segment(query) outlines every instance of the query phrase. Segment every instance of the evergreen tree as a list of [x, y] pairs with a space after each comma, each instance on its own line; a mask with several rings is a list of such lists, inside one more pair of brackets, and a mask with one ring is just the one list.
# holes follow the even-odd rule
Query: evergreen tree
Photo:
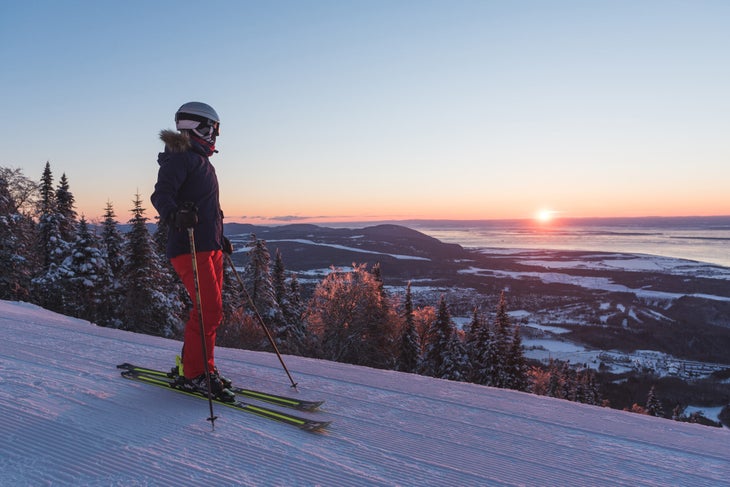
[[576, 381], [576, 376], [575, 372], [571, 367], [568, 361], [561, 363], [560, 371], [559, 372], [561, 380], [559, 393], [558, 397], [566, 400], [575, 401]]
[[[285, 315], [289, 321], [295, 328], [291, 345], [293, 351], [296, 346], [296, 353], [303, 355], [310, 355], [312, 350], [312, 338], [308, 331], [305, 319], [306, 304], [302, 298], [301, 289], [298, 279], [295, 273], [291, 273], [288, 282], [288, 303]], [[302, 340], [298, 344], [297, 340]]]
[[469, 350], [468, 350], [471, 359], [471, 349], [473, 345], [476, 341], [476, 335], [480, 327], [480, 322], [478, 310], [476, 307], [472, 311], [472, 317], [470, 321], [464, 329], [465, 335], [465, 342]]
[[53, 177], [49, 162], [47, 162], [41, 180], [40, 188], [41, 198], [39, 205], [39, 253], [42, 257], [43, 269], [47, 274], [53, 264], [58, 265], [63, 259], [66, 249], [66, 244], [61, 235], [59, 218], [57, 210], [56, 197], [55, 191], [53, 187]]
[[246, 268], [245, 273], [249, 286], [249, 295], [256, 309], [264, 318], [273, 317], [278, 310], [276, 303], [275, 293], [270, 270], [271, 262], [270, 254], [264, 240], [257, 239], [255, 235], [251, 233], [250, 249], [248, 254], [249, 258], [249, 262]]
[[41, 256], [42, 268], [36, 276], [31, 280], [31, 295], [36, 303], [52, 311], [63, 312], [64, 304], [64, 293], [62, 281], [65, 273], [61, 268], [69, 250], [69, 244], [63, 237], [61, 233], [61, 221], [56, 200], [56, 194], [53, 188], [53, 177], [50, 165], [47, 161], [42, 177], [40, 188], [41, 194], [38, 229], [39, 227], [37, 249]]
[[[274, 286], [271, 273], [271, 257], [264, 240], [258, 239], [251, 233], [249, 256], [249, 262], [245, 270], [246, 281], [249, 287], [248, 292], [251, 302], [247, 302], [245, 306], [254, 306], [250, 310], [251, 316], [256, 319], [261, 318], [272, 336], [276, 337], [281, 334], [279, 330], [282, 326], [281, 311], [276, 300]], [[272, 349], [267, 339], [262, 337], [261, 343], [256, 348], [266, 350]]]
[[[282, 353], [301, 355], [306, 352], [306, 331], [303, 323], [301, 301], [301, 296], [292, 296], [292, 288], [287, 285], [286, 278], [286, 272], [281, 253], [277, 248], [275, 256], [272, 279], [276, 303], [280, 311], [281, 322], [277, 328], [275, 338], [278, 347]], [[298, 283], [295, 283], [295, 287], [298, 295]]]
[[302, 298], [300, 285], [296, 274], [292, 273], [289, 278], [288, 283], [288, 293], [290, 313], [295, 317], [297, 317], [303, 326], [303, 321], [302, 321], [306, 306]]
[[595, 373], [592, 369], [585, 368], [583, 371], [581, 378], [581, 382], [583, 383], [584, 397], [583, 403], [594, 405], [601, 405], [601, 396]]
[[514, 326], [510, 351], [508, 356], [509, 382], [508, 388], [520, 391], [527, 391], [529, 383], [527, 377], [527, 369], [519, 326]]
[[466, 381], [467, 379], [469, 366], [466, 349], [456, 330], [454, 330], [448, 344], [448, 355], [451, 359], [452, 366], [441, 377], [445, 379], [457, 381]]
[[420, 348], [419, 337], [415, 323], [410, 280], [406, 287], [406, 291], [404, 305], [403, 326], [401, 335], [398, 362], [398, 370], [405, 372], [414, 373], [418, 371], [420, 364]]
[[17, 300], [24, 300], [29, 298], [30, 281], [35, 263], [31, 247], [32, 241], [36, 231], [36, 226], [29, 214], [22, 213], [20, 209], [22, 203], [17, 201], [16, 195], [23, 196], [24, 187], [34, 187], [29, 185], [30, 180], [23, 177], [19, 170], [0, 168], [0, 299]]
[[286, 282], [286, 273], [282, 255], [278, 247], [275, 252], [275, 256], [272, 274], [272, 283], [276, 302], [283, 308], [286, 304], [288, 300], [288, 292]]
[[390, 369], [396, 368], [397, 358], [398, 334], [401, 319], [396, 312], [394, 304], [385, 290], [380, 263], [377, 263], [371, 271], [379, 298], [378, 305], [371, 310], [371, 315], [366, 330], [368, 349], [372, 357], [371, 366]]
[[132, 211], [134, 217], [129, 220], [132, 229], [126, 234], [125, 261], [122, 271], [121, 284], [124, 290], [124, 297], [121, 318], [125, 329], [153, 335], [169, 337], [176, 335], [182, 326], [179, 314], [183, 306], [176, 291], [170, 291], [173, 280], [161, 256], [156, 252], [154, 243], [146, 225], [148, 219], [144, 215], [145, 210], [141, 205], [140, 194], [136, 194]]
[[495, 375], [494, 367], [497, 353], [491, 329], [487, 322], [480, 317], [477, 309], [474, 309], [472, 319], [470, 323], [467, 338], [467, 352], [469, 360], [470, 381], [478, 384], [487, 385], [493, 385], [493, 378]]
[[472, 318], [465, 329], [465, 346], [468, 362], [467, 381], [478, 383], [478, 379], [476, 371], [478, 368], [478, 363], [479, 347], [477, 338], [481, 325], [478, 310], [475, 306], [472, 312]]
[[184, 304], [183, 308], [187, 310], [193, 305], [189, 295], [183, 283], [177, 276], [177, 274], [171, 262], [166, 256], [166, 251], [169, 227], [169, 222], [163, 219], [157, 218], [157, 223], [152, 237], [154, 244], [154, 250], [159, 256], [165, 271], [165, 275], [169, 276], [169, 280], [163, 284], [163, 287], [178, 300]]
[[383, 278], [382, 273], [381, 265], [379, 262], [374, 264], [371, 271], [378, 285], [378, 289], [383, 299], [387, 299], [387, 295], [385, 290]]
[[111, 300], [113, 281], [111, 270], [102, 252], [97, 237], [92, 234], [83, 215], [79, 222], [75, 241], [72, 246], [71, 253], [63, 263], [62, 270], [66, 282], [64, 286], [64, 313], [76, 317], [104, 325], [111, 323], [113, 319], [111, 312], [114, 307]]
[[546, 396], [558, 398], [562, 396], [561, 392], [562, 374], [562, 363], [553, 359], [550, 359], [548, 367], [549, 373], [549, 378]]
[[657, 397], [655, 392], [655, 388], [656, 387], [652, 386], [648, 394], [646, 406], [646, 410], [648, 415], [664, 418], [664, 412], [661, 403]]
[[[156, 227], [152, 237], [154, 242], [156, 252], [162, 255], [166, 255], [166, 249], [168, 237], [169, 226], [169, 222], [160, 218], [157, 218]], [[170, 263], [170, 267], [173, 271], [172, 265]]]
[[511, 380], [509, 366], [509, 357], [511, 345], [511, 327], [505, 299], [504, 292], [501, 292], [494, 327], [494, 344], [495, 354], [492, 366], [492, 370], [491, 385], [502, 388], [508, 388]]
[[118, 276], [122, 269], [124, 261], [123, 250], [124, 240], [122, 235], [118, 228], [115, 214], [112, 203], [108, 201], [105, 208], [104, 219], [102, 225], [102, 247], [105, 252], [107, 261], [113, 275]]
[[53, 176], [49, 161], [46, 162], [39, 187], [40, 191], [40, 213], [48, 213], [55, 212], [56, 207], [55, 198], [55, 190], [53, 186]]
[[222, 294], [223, 314], [223, 318], [220, 326], [217, 331], [217, 344], [221, 346], [235, 348], [243, 348], [245, 345], [243, 323], [244, 325], [243, 291], [234, 273], [238, 271], [229, 265], [224, 265], [224, 278]]
[[686, 407], [679, 403], [677, 403], [673, 409], [672, 412], [672, 419], [676, 421], [687, 421], [687, 416], [683, 413], [685, 413]]
[[585, 379], [585, 368], [579, 369], [574, 371], [574, 380], [572, 386], [572, 394], [570, 400], [581, 403], [585, 403], [587, 400], [587, 393]]
[[452, 380], [464, 380], [463, 369], [465, 362], [465, 353], [459, 342], [444, 296], [440, 300], [437, 316], [429, 332], [428, 342], [423, 360], [423, 373], [430, 376]]
[[75, 199], [70, 190], [68, 180], [65, 173], [63, 173], [55, 193], [56, 205], [56, 213], [58, 218], [59, 232], [63, 240], [69, 243], [73, 242], [76, 236], [77, 214], [74, 208]]

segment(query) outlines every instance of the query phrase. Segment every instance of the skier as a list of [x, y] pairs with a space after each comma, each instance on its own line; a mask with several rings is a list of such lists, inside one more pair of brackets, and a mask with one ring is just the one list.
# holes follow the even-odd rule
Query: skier
[[220, 376], [215, 365], [214, 354], [216, 331], [222, 320], [223, 252], [232, 253], [231, 243], [223, 234], [223, 216], [219, 200], [219, 186], [214, 167], [208, 158], [215, 152], [215, 144], [220, 125], [219, 116], [211, 106], [200, 102], [189, 102], [182, 105], [175, 114], [177, 132], [170, 130], [162, 130], [159, 137], [165, 144], [165, 150], [158, 155], [159, 171], [151, 201], [162, 220], [168, 224], [167, 255], [189, 294], [194, 305], [184, 330], [184, 340], [179, 385], [186, 389], [208, 395], [208, 384], [201, 337], [190, 242], [188, 228], [193, 228], [207, 359], [207, 370], [210, 376], [211, 395], [226, 402], [235, 400], [230, 381]]

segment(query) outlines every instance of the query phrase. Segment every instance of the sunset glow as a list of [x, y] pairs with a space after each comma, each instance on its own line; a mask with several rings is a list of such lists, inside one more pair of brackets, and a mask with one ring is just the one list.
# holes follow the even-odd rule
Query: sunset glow
[[552, 221], [554, 217], [556, 212], [552, 210], [548, 209], [541, 209], [536, 213], [535, 218], [538, 222], [542, 224], [546, 224]]
[[[0, 166], [21, 168], [26, 177], [38, 181], [48, 160], [57, 182], [65, 172], [79, 212], [91, 221], [100, 218], [110, 201], [120, 221], [127, 222], [136, 192], [141, 196], [150, 219], [157, 216], [149, 201], [157, 177], [160, 130], [174, 127], [174, 113], [181, 104], [194, 100], [211, 104], [220, 115], [223, 128], [213, 158], [226, 222], [354, 222], [423, 219], [485, 220], [520, 219], [555, 225], [555, 218], [730, 215], [727, 87], [730, 80], [724, 59], [730, 50], [726, 21], [730, 16], [730, 2], [589, 2], [577, 9], [574, 2], [502, 2], [497, 0], [440, 2], [223, 2], [206, 12], [206, 24], [216, 27], [210, 36], [160, 36], [158, 25], [190, 25], [190, 8], [171, 9], [160, 2], [146, 2], [143, 15], [119, 1], [97, 9], [50, 1], [40, 10], [30, 2], [9, 2], [0, 15], [0, 32], [13, 48], [4, 50], [0, 91], [14, 95], [4, 100], [0, 129], [5, 141]], [[204, 60], [204, 75], [189, 67]]]

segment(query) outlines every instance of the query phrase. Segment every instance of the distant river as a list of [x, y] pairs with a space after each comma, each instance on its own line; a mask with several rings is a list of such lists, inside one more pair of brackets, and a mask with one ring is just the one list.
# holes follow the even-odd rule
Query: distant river
[[430, 221], [426, 220], [397, 222], [448, 243], [457, 243], [465, 247], [476, 248], [550, 249], [565, 250], [580, 250], [648, 254], [705, 262], [730, 268], [730, 216], [718, 217], [612, 218], [590, 219], [557, 219], [547, 224], [541, 224], [527, 220], [455, 221], [449, 220]]

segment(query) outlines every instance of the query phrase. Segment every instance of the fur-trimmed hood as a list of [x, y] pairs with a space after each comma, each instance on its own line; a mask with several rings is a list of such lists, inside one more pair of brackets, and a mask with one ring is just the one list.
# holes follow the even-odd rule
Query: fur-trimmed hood
[[160, 131], [159, 135], [160, 139], [164, 142], [167, 149], [168, 150], [176, 153], [188, 151], [192, 148], [191, 140], [188, 134], [184, 132], [179, 132], [172, 130], [166, 129]]

